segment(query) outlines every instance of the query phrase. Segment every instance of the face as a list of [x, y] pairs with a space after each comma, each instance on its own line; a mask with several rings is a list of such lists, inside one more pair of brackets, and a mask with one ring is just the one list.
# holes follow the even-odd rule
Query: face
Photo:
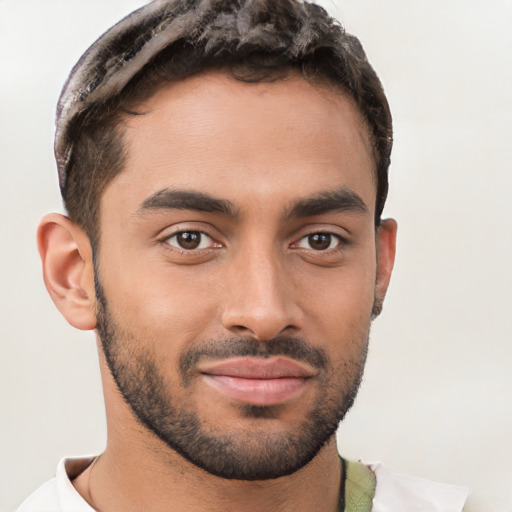
[[312, 459], [331, 436], [355, 398], [364, 367], [372, 310], [382, 296], [378, 283], [374, 211], [375, 197], [374, 166], [366, 131], [353, 104], [337, 92], [313, 86], [297, 76], [273, 83], [245, 84], [213, 72], [163, 87], [137, 110], [145, 115], [126, 117], [127, 168], [108, 185], [101, 202], [101, 235], [96, 267], [98, 331], [110, 370], [125, 400], [139, 422], [171, 448], [204, 470], [221, 477], [247, 480], [274, 478], [294, 472]]

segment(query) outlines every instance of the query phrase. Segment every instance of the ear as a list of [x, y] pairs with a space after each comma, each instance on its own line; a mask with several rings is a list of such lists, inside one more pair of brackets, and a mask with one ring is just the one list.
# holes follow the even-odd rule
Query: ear
[[61, 313], [72, 326], [82, 330], [90, 330], [96, 327], [94, 276], [92, 257], [92, 249], [88, 238], [83, 231], [67, 217], [57, 214], [51, 214], [44, 217], [39, 225], [37, 237], [39, 251], [42, 262], [44, 281], [50, 296]]
[[373, 316], [375, 317], [379, 315], [381, 311], [383, 302], [388, 288], [394, 264], [396, 248], [397, 222], [393, 219], [387, 219], [381, 222], [377, 229], [376, 236], [377, 268], [376, 275], [375, 298]]

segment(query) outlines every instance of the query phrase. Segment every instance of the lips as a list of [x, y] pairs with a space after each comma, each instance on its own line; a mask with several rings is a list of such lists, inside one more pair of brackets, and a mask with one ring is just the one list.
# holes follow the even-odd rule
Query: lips
[[315, 371], [308, 366], [293, 360], [282, 357], [274, 357], [266, 359], [253, 357], [228, 359], [220, 362], [206, 363], [200, 365], [199, 370], [205, 383], [227, 398], [247, 404], [265, 406], [283, 403], [298, 397], [307, 388], [309, 379], [315, 375]]

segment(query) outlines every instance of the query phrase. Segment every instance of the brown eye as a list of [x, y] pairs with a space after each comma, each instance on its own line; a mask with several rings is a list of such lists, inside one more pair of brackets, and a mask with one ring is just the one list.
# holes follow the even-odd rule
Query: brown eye
[[299, 240], [298, 246], [301, 248], [318, 251], [324, 251], [336, 247], [340, 242], [339, 237], [333, 234], [329, 233], [313, 233]]
[[168, 239], [169, 244], [180, 249], [187, 250], [191, 250], [202, 249], [207, 248], [212, 246], [212, 242], [211, 238], [207, 235], [199, 231], [184, 231], [175, 234]]
[[331, 243], [331, 235], [320, 233], [316, 234], [310, 235], [308, 237], [308, 242], [311, 248], [315, 250], [324, 250], [328, 249]]

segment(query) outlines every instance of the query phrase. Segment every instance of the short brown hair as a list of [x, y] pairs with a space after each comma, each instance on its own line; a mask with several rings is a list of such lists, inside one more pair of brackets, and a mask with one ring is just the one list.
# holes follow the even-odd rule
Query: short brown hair
[[392, 143], [392, 120], [388, 104], [380, 81], [367, 59], [359, 39], [349, 34], [319, 5], [298, 0], [155, 0], [118, 23], [93, 44], [75, 67], [64, 88], [58, 108], [56, 146], [62, 195], [70, 218], [85, 230], [94, 246], [99, 238], [99, 205], [104, 188], [124, 168], [125, 158], [123, 143], [122, 116], [131, 113], [129, 106], [147, 97], [164, 81], [180, 80], [205, 70], [221, 69], [239, 80], [249, 82], [270, 81], [286, 77], [290, 72], [298, 70], [309, 81], [331, 85], [349, 96], [356, 104], [368, 128], [373, 145], [377, 180], [375, 222], [379, 225], [388, 189], [388, 173]]

